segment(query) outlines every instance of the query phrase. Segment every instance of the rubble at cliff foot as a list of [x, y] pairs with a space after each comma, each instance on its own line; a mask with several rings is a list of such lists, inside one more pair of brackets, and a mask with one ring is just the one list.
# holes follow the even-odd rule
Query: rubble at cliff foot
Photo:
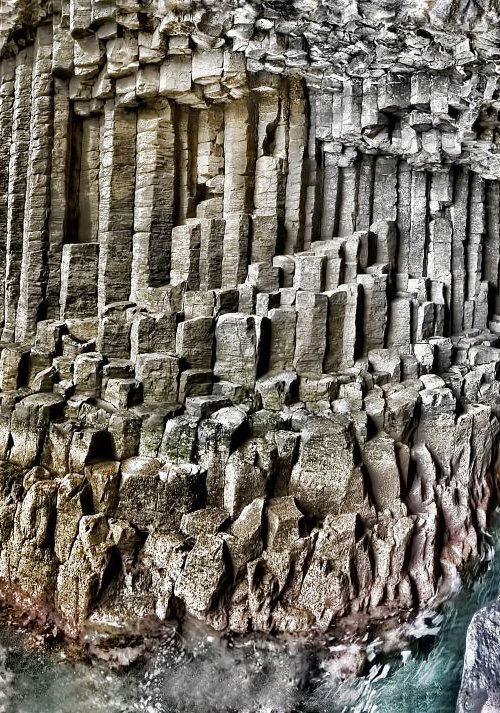
[[[481, 533], [496, 492], [498, 423], [494, 401], [498, 386], [494, 360], [462, 374], [456, 367], [441, 376], [426, 374], [395, 383], [362, 369], [337, 384], [340, 394], [329, 402], [283, 404], [286, 393], [275, 390], [272, 403], [228, 405], [218, 397], [189, 397], [182, 413], [140, 418], [136, 410], [118, 413], [96, 398], [69, 399], [64, 408], [77, 408], [84, 423], [51, 418], [47, 400], [56, 401], [55, 395], [39, 395], [30, 410], [24, 398], [13, 410], [6, 438], [9, 458], [1, 466], [2, 531], [0, 561], [1, 586], [6, 595], [49, 612], [69, 634], [79, 635], [87, 628], [117, 632], [133, 631], [138, 622], [190, 615], [220, 630], [294, 632], [329, 629], [343, 615], [367, 612], [373, 615], [416, 608], [432, 598], [441, 577], [452, 578], [463, 563], [478, 551]], [[479, 397], [472, 405], [459, 396], [473, 375]], [[492, 347], [470, 347], [489, 356]], [[323, 376], [314, 385], [323, 389]]]

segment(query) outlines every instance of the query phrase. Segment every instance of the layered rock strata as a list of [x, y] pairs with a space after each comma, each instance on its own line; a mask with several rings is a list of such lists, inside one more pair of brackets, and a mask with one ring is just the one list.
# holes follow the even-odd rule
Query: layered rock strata
[[324, 630], [349, 613], [410, 609], [432, 598], [441, 577], [450, 577], [475, 552], [496, 492], [498, 467], [500, 191], [497, 43], [494, 9], [469, 3], [426, 3], [410, 19], [407, 4], [299, 2], [237, 3], [74, 0], [51, 3], [6, 2], [0, 24], [0, 301], [3, 326], [0, 361], [0, 581], [5, 597], [49, 612], [68, 634], [77, 635], [90, 627], [127, 627], [147, 618], [191, 615], [218, 629], [278, 631]]

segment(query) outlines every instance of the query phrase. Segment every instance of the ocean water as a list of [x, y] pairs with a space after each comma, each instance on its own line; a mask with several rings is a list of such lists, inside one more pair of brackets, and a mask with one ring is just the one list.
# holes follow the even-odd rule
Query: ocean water
[[369, 663], [361, 677], [344, 683], [339, 680], [333, 658], [343, 643], [332, 641], [324, 648], [318, 649], [310, 642], [278, 643], [266, 640], [222, 641], [201, 632], [189, 634], [185, 640], [174, 632], [167, 633], [157, 653], [145, 663], [120, 671], [99, 662], [69, 662], [61, 652], [27, 651], [23, 632], [7, 627], [0, 628], [0, 713], [247, 713], [260, 711], [271, 713], [453, 713], [459, 689], [467, 626], [476, 610], [496, 599], [500, 593], [500, 527], [496, 526], [488, 539], [482, 559], [465, 575], [459, 589], [437, 608], [421, 612], [411, 626], [409, 638], [393, 654], [384, 654], [378, 637], [368, 641]]

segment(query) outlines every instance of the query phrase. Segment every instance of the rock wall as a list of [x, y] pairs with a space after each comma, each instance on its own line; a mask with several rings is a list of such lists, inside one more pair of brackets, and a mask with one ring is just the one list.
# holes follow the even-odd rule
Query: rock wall
[[0, 310], [3, 318], [0, 366], [0, 579], [5, 597], [48, 611], [69, 634], [187, 613], [219, 629], [299, 631], [328, 628], [343, 615], [417, 607], [476, 550], [496, 488], [498, 464], [500, 195], [498, 34], [493, 3], [401, 3], [296, 1], [292, 3], [86, 0], [36, 3], [5, 2], [0, 27]]

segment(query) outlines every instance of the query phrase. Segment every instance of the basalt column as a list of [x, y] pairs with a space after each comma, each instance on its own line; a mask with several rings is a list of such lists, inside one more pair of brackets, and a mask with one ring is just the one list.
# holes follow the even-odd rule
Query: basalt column
[[29, 47], [17, 54], [14, 84], [14, 100], [12, 114], [12, 128], [9, 170], [7, 217], [5, 285], [5, 309], [3, 337], [13, 339], [15, 329], [22, 257], [25, 208], [30, 137], [31, 98], [32, 78], [33, 48]]
[[113, 100], [108, 100], [105, 105], [101, 130], [101, 170], [99, 176], [99, 232], [98, 302], [100, 307], [113, 302], [128, 300], [131, 290], [132, 256], [136, 159], [137, 115], [135, 111], [116, 107]]
[[174, 188], [176, 177], [174, 158], [175, 135], [172, 120], [172, 111], [168, 101], [164, 100], [151, 108], [145, 107], [139, 111], [137, 123], [137, 155], [145, 158], [137, 164], [135, 180], [134, 226], [132, 269], [130, 298], [135, 301], [140, 301], [141, 295], [147, 291], [149, 287], [156, 287], [167, 284], [170, 279], [172, 231], [176, 209]]

